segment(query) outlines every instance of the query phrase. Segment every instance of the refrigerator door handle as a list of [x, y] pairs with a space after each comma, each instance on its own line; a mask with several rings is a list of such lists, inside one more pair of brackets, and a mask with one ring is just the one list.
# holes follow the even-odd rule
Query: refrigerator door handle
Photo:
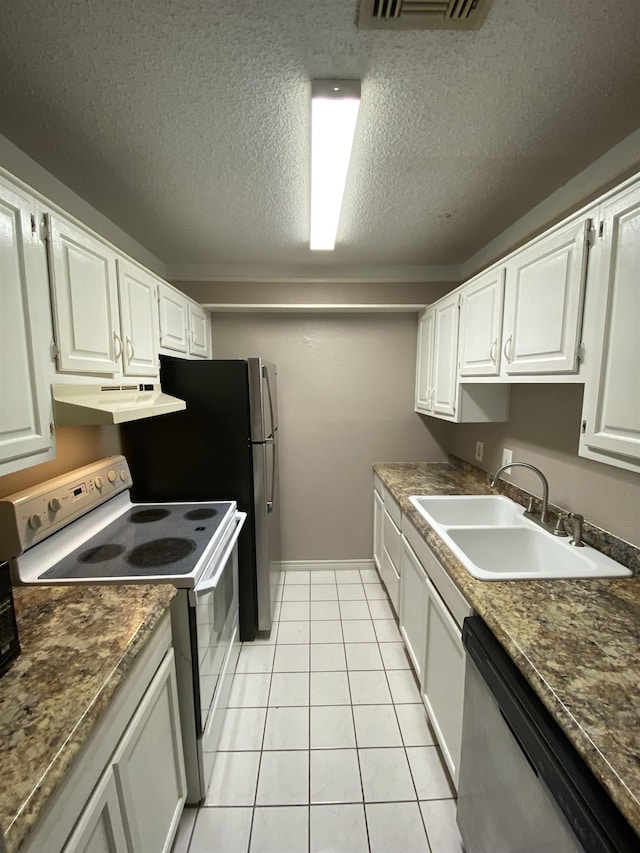
[[272, 434], [274, 434], [277, 427], [274, 418], [274, 410], [272, 393], [270, 379], [269, 370], [265, 367], [263, 369], [263, 374], [265, 378], [266, 382], [269, 405], [271, 424], [272, 430]]

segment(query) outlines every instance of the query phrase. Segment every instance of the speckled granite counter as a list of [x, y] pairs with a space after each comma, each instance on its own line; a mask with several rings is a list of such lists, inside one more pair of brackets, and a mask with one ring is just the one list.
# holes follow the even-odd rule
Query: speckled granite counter
[[[597, 528], [589, 526], [590, 541], [599, 538], [603, 549], [635, 571], [631, 579], [488, 582], [476, 580], [467, 572], [408, 500], [412, 494], [492, 494], [485, 476], [470, 466], [455, 467], [444, 464], [377, 464], [373, 469], [436, 555], [465, 597], [494, 633], [637, 833], [640, 834], [640, 565], [638, 550], [606, 535], [599, 536]], [[505, 484], [504, 492], [518, 500], [518, 490]]]
[[167, 609], [177, 590], [170, 585], [23, 587], [14, 590], [22, 653], [0, 681], [0, 820], [8, 852], [18, 850], [106, 708], [111, 698]]

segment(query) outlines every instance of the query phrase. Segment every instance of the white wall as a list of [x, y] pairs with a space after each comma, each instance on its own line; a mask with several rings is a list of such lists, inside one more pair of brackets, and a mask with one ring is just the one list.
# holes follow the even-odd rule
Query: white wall
[[417, 315], [413, 314], [214, 314], [212, 327], [215, 358], [260, 356], [277, 363], [281, 461], [280, 466], [283, 557], [284, 561], [372, 559], [372, 465], [376, 462], [444, 461], [446, 457], [440, 442], [446, 425], [434, 421], [426, 425], [413, 411]]

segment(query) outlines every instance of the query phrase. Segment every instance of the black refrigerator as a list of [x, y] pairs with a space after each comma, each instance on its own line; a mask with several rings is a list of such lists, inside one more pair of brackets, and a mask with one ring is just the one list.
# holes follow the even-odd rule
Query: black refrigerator
[[258, 358], [226, 360], [187, 360], [161, 355], [160, 377], [163, 391], [186, 401], [186, 411], [127, 423], [121, 426], [123, 449], [131, 470], [133, 482], [132, 499], [136, 502], [234, 500], [249, 517], [239, 539], [240, 640], [254, 640], [257, 632], [270, 630], [281, 566], [278, 479], [278, 427], [275, 365]]

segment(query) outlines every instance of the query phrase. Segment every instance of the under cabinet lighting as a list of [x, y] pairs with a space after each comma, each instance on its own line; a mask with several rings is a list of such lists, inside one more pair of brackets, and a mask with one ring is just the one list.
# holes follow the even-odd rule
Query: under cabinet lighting
[[311, 213], [310, 250], [334, 250], [335, 242], [346, 181], [360, 100], [360, 80], [314, 80], [312, 84], [311, 123]]

